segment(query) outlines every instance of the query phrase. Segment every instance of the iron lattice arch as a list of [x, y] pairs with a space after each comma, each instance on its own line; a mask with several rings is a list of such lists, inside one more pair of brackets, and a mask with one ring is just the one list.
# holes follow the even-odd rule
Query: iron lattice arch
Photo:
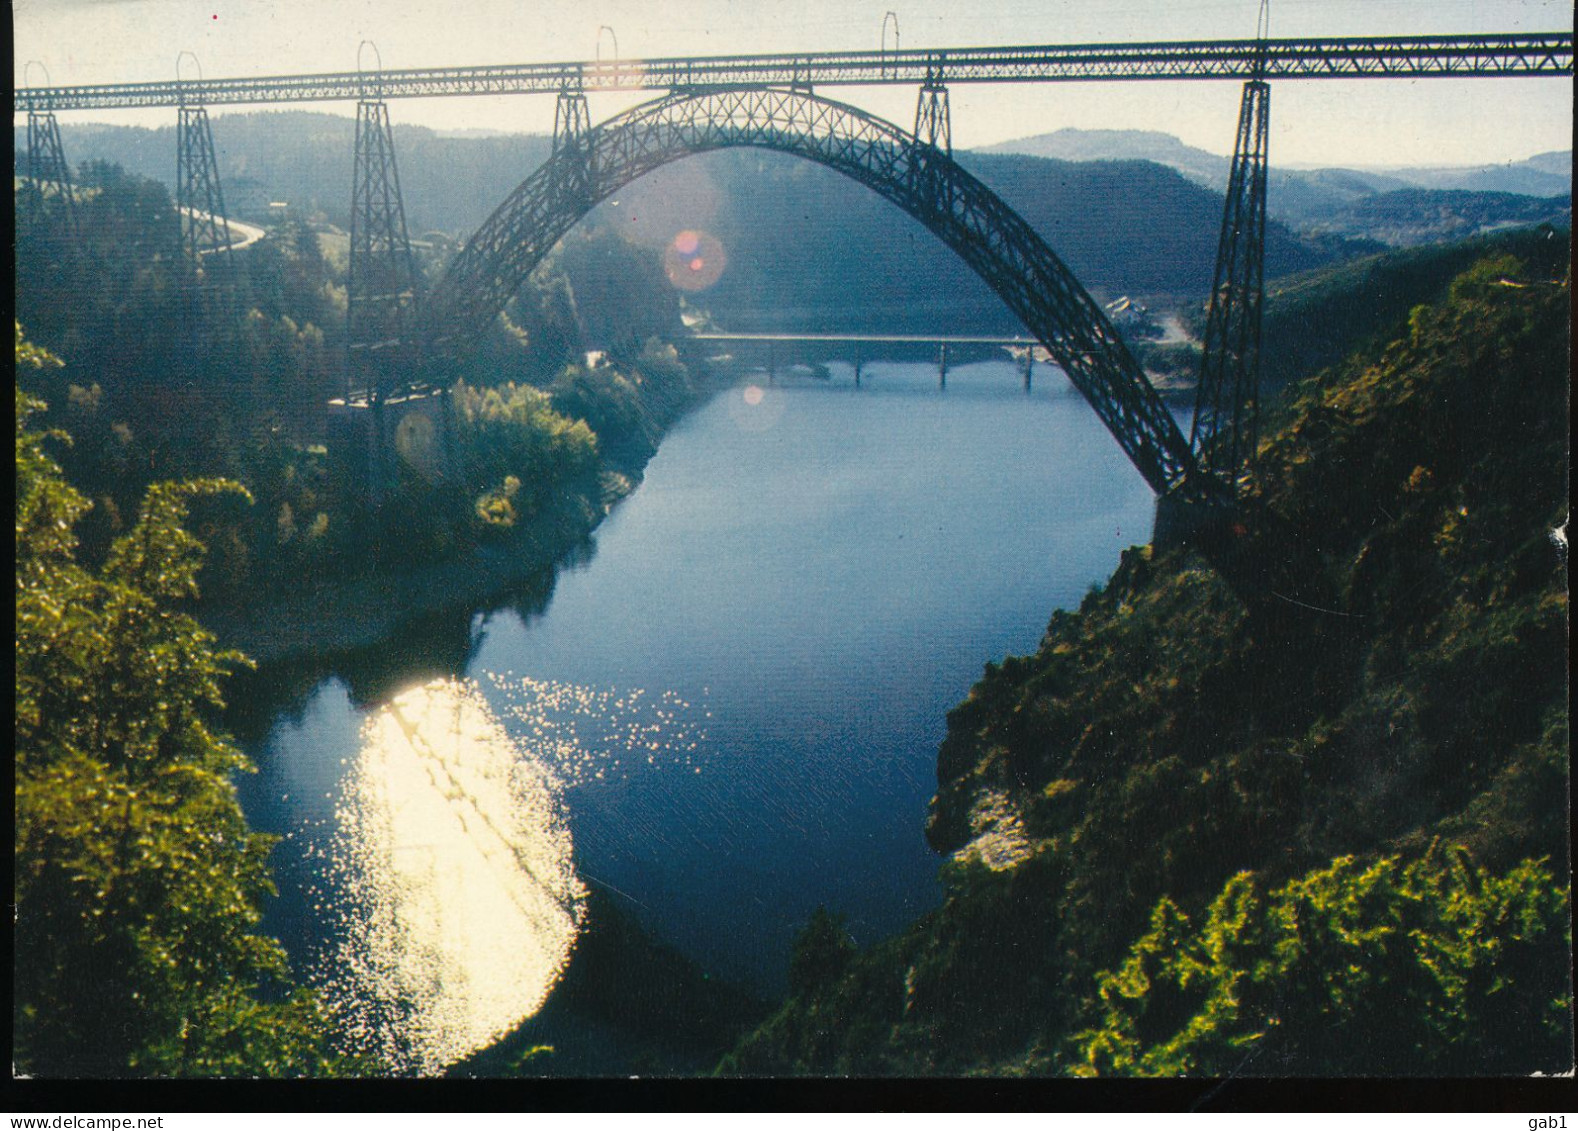
[[680, 92], [643, 104], [579, 135], [561, 139], [552, 157], [523, 182], [475, 233], [430, 297], [425, 331], [431, 346], [475, 335], [488, 325], [555, 243], [592, 207], [647, 172], [692, 154], [733, 147], [757, 147], [789, 153], [820, 163], [872, 189], [912, 215], [958, 254], [997, 294], [1042, 344], [1097, 413], [1154, 491], [1160, 494], [1211, 490], [1206, 478], [1197, 475], [1189, 444], [1104, 313], [1040, 236], [988, 188], [941, 151], [894, 125], [849, 106], [792, 89], [723, 89]]

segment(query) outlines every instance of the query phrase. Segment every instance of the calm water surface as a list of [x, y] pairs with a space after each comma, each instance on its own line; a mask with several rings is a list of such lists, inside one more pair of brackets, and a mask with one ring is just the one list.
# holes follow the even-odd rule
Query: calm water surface
[[987, 661], [1035, 649], [1052, 609], [1074, 604], [1113, 568], [1121, 548], [1149, 539], [1152, 495], [1088, 407], [1054, 371], [1041, 367], [1027, 396], [1011, 363], [988, 362], [951, 369], [945, 393], [924, 364], [867, 364], [857, 391], [848, 366], [831, 366], [833, 380], [746, 385], [722, 393], [676, 425], [647, 469], [645, 483], [599, 527], [590, 560], [562, 571], [544, 611], [475, 614], [469, 662], [456, 680], [359, 706], [339, 678], [324, 680], [250, 751], [261, 770], [241, 783], [253, 823], [287, 837], [274, 857], [282, 894], [267, 926], [283, 936], [297, 964], [339, 994], [380, 998], [363, 1023], [436, 1031], [412, 1064], [428, 1069], [538, 1008], [574, 938], [578, 883], [606, 885], [646, 927], [706, 967], [769, 992], [782, 987], [790, 938], [818, 904], [843, 913], [863, 943], [897, 929], [938, 902], [937, 864], [922, 835], [947, 710], [963, 697]]

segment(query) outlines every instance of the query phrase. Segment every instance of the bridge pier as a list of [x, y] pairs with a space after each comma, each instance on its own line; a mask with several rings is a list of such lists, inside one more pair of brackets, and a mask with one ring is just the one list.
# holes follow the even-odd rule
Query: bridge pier
[[375, 509], [381, 505], [403, 467], [435, 484], [452, 476], [454, 413], [450, 391], [441, 388], [407, 388], [390, 395], [355, 394], [331, 400], [328, 405], [328, 452], [346, 482], [359, 484], [367, 502]]
[[347, 283], [346, 335], [353, 382], [380, 398], [409, 378], [410, 344], [417, 299], [417, 275], [406, 224], [387, 105], [380, 98], [358, 101], [352, 186], [351, 237]]
[[75, 247], [77, 234], [74, 195], [57, 120], [53, 111], [29, 111], [27, 125], [26, 182], [25, 205], [36, 223], [48, 230], [50, 237], [64, 253]]
[[863, 360], [863, 354], [861, 344], [857, 342], [855, 346], [854, 375], [854, 382], [857, 389], [861, 386], [861, 380]]
[[1033, 351], [1033, 347], [1026, 347], [1025, 360], [1023, 376], [1023, 385], [1024, 391], [1028, 394], [1032, 392], [1032, 371], [1034, 362]]
[[1187, 545], [1202, 549], [1216, 542], [1230, 526], [1236, 512], [1230, 501], [1184, 494], [1181, 486], [1157, 497], [1153, 525], [1152, 541], [1158, 552]]
[[947, 344], [944, 342], [939, 344], [939, 390], [946, 390], [947, 365]]
[[594, 174], [591, 151], [588, 147], [588, 138], [591, 128], [589, 110], [586, 95], [578, 83], [561, 88], [557, 98], [551, 154], [558, 159], [552, 167], [556, 172], [555, 191], [565, 199], [591, 203]]
[[188, 302], [196, 309], [217, 298], [214, 284], [222, 280], [229, 301], [236, 297], [230, 284], [232, 235], [225, 214], [215, 148], [206, 106], [181, 104], [178, 109], [176, 199], [183, 257], [189, 280]]
[[1229, 485], [1235, 484], [1240, 472], [1253, 464], [1258, 438], [1258, 393], [1264, 288], [1263, 272], [1268, 170], [1269, 85], [1258, 78], [1244, 85], [1201, 359], [1190, 445], [1202, 467]]

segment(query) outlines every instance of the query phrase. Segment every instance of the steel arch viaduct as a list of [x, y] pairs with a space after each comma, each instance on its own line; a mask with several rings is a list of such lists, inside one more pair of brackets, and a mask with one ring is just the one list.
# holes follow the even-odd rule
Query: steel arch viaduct
[[933, 143], [857, 109], [798, 89], [728, 89], [682, 90], [622, 113], [595, 127], [568, 125], [556, 138], [554, 155], [519, 185], [468, 242], [424, 304], [422, 336], [432, 349], [475, 335], [489, 324], [556, 242], [599, 202], [649, 171], [691, 155], [731, 147], [756, 147], [792, 154], [831, 168], [883, 196], [926, 226], [982, 278], [1047, 349], [1158, 495], [1214, 495], [1215, 480], [1199, 473], [1188, 441], [1103, 312], [1044, 240], [1000, 198]]

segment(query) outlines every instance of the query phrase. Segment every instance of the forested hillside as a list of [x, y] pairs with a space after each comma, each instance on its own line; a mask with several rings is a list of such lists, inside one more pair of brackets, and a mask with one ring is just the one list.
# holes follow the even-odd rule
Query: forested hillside
[[[1444, 298], [1454, 277], [1477, 260], [1492, 255], [1512, 255], [1559, 276], [1570, 244], [1571, 228], [1543, 225], [1439, 245], [1429, 245], [1371, 255], [1270, 282], [1267, 287], [1262, 359], [1262, 390], [1268, 398], [1277, 396], [1290, 382], [1341, 360], [1351, 349], [1384, 347], [1411, 309]], [[1204, 311], [1196, 313], [1203, 334]]]
[[1055, 613], [1037, 654], [993, 664], [950, 718], [927, 835], [943, 855], [944, 905], [899, 936], [858, 951], [831, 913], [810, 922], [790, 959], [791, 998], [723, 1063], [724, 1072], [1124, 1075], [1478, 1075], [1568, 1071], [1572, 1065], [1565, 538], [1570, 267], [1560, 261], [1489, 257], [1460, 275], [1437, 304], [1415, 308], [1389, 340], [1310, 378], [1267, 430], [1240, 542], [1241, 561], [1264, 563], [1266, 582], [1233, 589], [1193, 550], [1136, 548], [1077, 611]]
[[[405, 444], [376, 491], [348, 445], [328, 443], [328, 401], [345, 393], [346, 264], [304, 215], [289, 209], [273, 220], [267, 237], [206, 270], [200, 284], [178, 249], [179, 220], [165, 186], [107, 163], [89, 162], [81, 168], [77, 204], [78, 238], [64, 246], [18, 193], [17, 317], [26, 334], [65, 364], [23, 374], [24, 389], [47, 403], [46, 424], [67, 430], [76, 441], [58, 454], [74, 484], [94, 502], [79, 531], [86, 560], [97, 562], [129, 527], [145, 487], [156, 480], [225, 475], [251, 489], [251, 506], [229, 497], [197, 503], [193, 521], [208, 547], [201, 594], [208, 604], [265, 606], [272, 596], [375, 572], [390, 573], [517, 537], [528, 524], [562, 528], [572, 542], [635, 480], [665, 427], [698, 391], [668, 340], [681, 332], [678, 298], [653, 259], [608, 233], [573, 232], [511, 307], [522, 325], [501, 319], [454, 370], [447, 475], [436, 475], [432, 441]], [[561, 264], [597, 281], [578, 300]], [[586, 362], [592, 348], [607, 351], [598, 365]]]
[[1346, 237], [1374, 238], [1391, 246], [1403, 247], [1457, 240], [1492, 230], [1540, 224], [1571, 226], [1571, 196], [1532, 197], [1500, 192], [1408, 188], [1359, 198], [1322, 220], [1318, 226], [1322, 231]]
[[[693, 300], [730, 328], [765, 330], [808, 326], [827, 331], [881, 328], [921, 333], [943, 322], [954, 328], [1015, 332], [1019, 325], [994, 294], [925, 228], [873, 193], [824, 168], [785, 155], [738, 151], [710, 155], [660, 172], [621, 194], [620, 206], [600, 213], [657, 207], [685, 196], [710, 200], [710, 213], [675, 215], [681, 226], [713, 229], [731, 259], [718, 284]], [[1128, 293], [1195, 295], [1209, 291], [1221, 215], [1221, 200], [1167, 169], [1148, 163], [1073, 164], [1020, 157], [964, 155], [959, 160], [1032, 225], [1087, 288], [1112, 296]], [[1330, 262], [1332, 256], [1300, 243], [1277, 224], [1268, 233], [1267, 273], [1276, 276]]]
[[[211, 122], [226, 204], [240, 219], [267, 222], [270, 202], [286, 203], [303, 216], [321, 212], [335, 225], [348, 228], [355, 124], [353, 118], [316, 112], [292, 110], [218, 115]], [[420, 126], [395, 124], [394, 135], [402, 192], [414, 239], [431, 229], [468, 233], [488, 215], [519, 180], [546, 157], [550, 146], [547, 136], [516, 134], [487, 137], [451, 137]], [[176, 141], [174, 125], [155, 129], [62, 123], [65, 154], [74, 166], [87, 160], [111, 161], [135, 175], [174, 184]], [[25, 132], [17, 134], [17, 151], [25, 146]]]

